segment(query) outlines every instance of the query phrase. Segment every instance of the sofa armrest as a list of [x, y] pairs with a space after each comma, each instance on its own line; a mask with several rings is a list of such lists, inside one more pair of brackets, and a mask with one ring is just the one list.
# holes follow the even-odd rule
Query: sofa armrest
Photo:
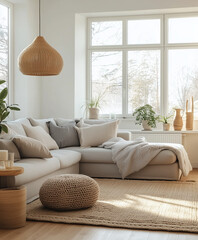
[[119, 131], [118, 129], [117, 136], [118, 137], [120, 137], [124, 139], [125, 140], [129, 140], [130, 142], [131, 138], [131, 132], [127, 131]]

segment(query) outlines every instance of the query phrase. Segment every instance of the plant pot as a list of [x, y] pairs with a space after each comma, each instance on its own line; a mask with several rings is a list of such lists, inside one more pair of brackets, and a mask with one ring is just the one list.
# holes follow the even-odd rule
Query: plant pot
[[169, 131], [170, 129], [170, 123], [163, 123], [163, 130], [165, 131]]
[[143, 120], [142, 123], [142, 125], [145, 131], [151, 131], [152, 130], [150, 125], [148, 125], [148, 121], [147, 120]]
[[99, 119], [99, 108], [89, 108], [89, 119]]

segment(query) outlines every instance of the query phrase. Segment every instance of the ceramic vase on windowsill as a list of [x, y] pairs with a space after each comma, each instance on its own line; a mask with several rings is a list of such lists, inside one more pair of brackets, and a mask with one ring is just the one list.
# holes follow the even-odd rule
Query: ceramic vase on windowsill
[[181, 131], [183, 126], [183, 122], [181, 114], [181, 111], [184, 109], [175, 109], [176, 113], [176, 114], [173, 124], [175, 132], [176, 131]]
[[163, 123], [163, 131], [169, 131], [170, 129], [170, 123]]
[[146, 120], [142, 120], [142, 124], [144, 132], [145, 131], [151, 131], [152, 130], [150, 125], [148, 125], [148, 121]]
[[89, 108], [89, 119], [99, 119], [99, 108]]

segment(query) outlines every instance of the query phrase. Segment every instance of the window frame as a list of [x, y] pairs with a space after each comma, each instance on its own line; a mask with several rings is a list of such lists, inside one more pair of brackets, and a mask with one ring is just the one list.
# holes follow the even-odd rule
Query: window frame
[[9, 16], [8, 21], [8, 40], [9, 44], [8, 49], [8, 80], [7, 84], [8, 92], [8, 100], [7, 98], [8, 104], [9, 104], [13, 102], [13, 97], [14, 99], [13, 92], [14, 88], [13, 79], [13, 4], [5, 0], [0, 0], [0, 4], [8, 8], [8, 12]]
[[[168, 43], [168, 18], [178, 18], [198, 16], [198, 12], [194, 12], [192, 13], [180, 13], [158, 14], [141, 15], [127, 16], [123, 16], [115, 17], [117, 16], [101, 17], [93, 17], [87, 18], [87, 79], [86, 94], [87, 100], [91, 100], [91, 87], [92, 89], [91, 74], [92, 71], [91, 66], [91, 58], [92, 52], [99, 51], [122, 51], [123, 59], [123, 66], [122, 71], [123, 75], [122, 82], [122, 114], [116, 114], [117, 117], [122, 118], [132, 118], [131, 114], [128, 114], [128, 91], [127, 87], [128, 81], [128, 65], [127, 61], [128, 57], [128, 51], [149, 50], [159, 50], [161, 54], [160, 61], [160, 115], [164, 115], [168, 113], [168, 49], [190, 49], [194, 48], [198, 49], [198, 43]], [[127, 25], [127, 21], [134, 20], [138, 19], [144, 20], [149, 19], [160, 19], [160, 44], [127, 44], [128, 36]], [[123, 43], [122, 45], [95, 46], [91, 46], [91, 23], [96, 21], [98, 22], [107, 21], [123, 21], [122, 27], [123, 27], [122, 31]], [[102, 117], [110, 117], [106, 114], [101, 114]]]

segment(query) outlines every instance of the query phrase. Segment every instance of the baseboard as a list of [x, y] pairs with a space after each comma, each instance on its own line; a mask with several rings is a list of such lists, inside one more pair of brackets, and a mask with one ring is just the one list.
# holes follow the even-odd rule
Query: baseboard
[[191, 163], [193, 168], [198, 168], [198, 163]]

